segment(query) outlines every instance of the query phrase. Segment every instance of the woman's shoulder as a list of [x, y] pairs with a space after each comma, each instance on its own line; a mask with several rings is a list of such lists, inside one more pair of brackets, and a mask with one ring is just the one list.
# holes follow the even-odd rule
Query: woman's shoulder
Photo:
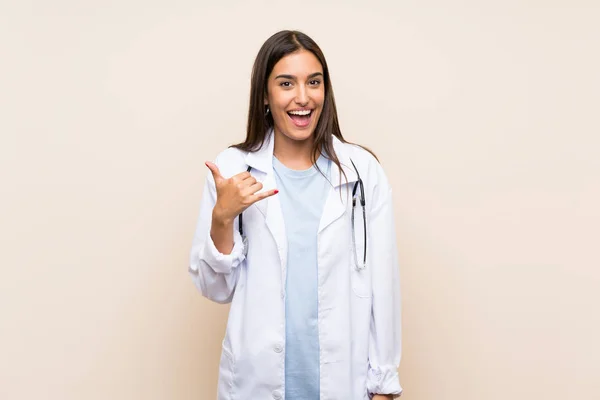
[[235, 175], [246, 170], [247, 166], [246, 167], [245, 160], [248, 152], [242, 150], [234, 147], [228, 147], [219, 153], [216, 157], [214, 162], [218, 167], [223, 177], [227, 178]]
[[385, 176], [385, 173], [380, 162], [372, 152], [365, 147], [354, 143], [343, 143], [342, 145], [345, 153], [355, 165], [361, 175], [372, 175], [372, 174]]
[[377, 160], [373, 153], [366, 148], [358, 144], [346, 142], [342, 144], [345, 153], [356, 163], [357, 161], [363, 164], [369, 165], [374, 164], [378, 164]]
[[389, 181], [386, 173], [379, 159], [368, 149], [357, 144], [349, 143], [343, 143], [344, 151], [354, 163], [365, 185], [366, 190], [371, 193], [376, 192], [386, 193], [390, 188]]

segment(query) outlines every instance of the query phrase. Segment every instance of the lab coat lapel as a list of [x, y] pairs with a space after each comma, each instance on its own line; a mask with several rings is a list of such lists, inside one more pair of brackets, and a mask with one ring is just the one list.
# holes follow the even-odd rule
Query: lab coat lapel
[[335, 135], [333, 138], [333, 146], [342, 168], [338, 168], [336, 164], [332, 162], [331, 169], [331, 182], [332, 186], [329, 192], [324, 208], [319, 227], [319, 233], [332, 223], [342, 216], [346, 211], [348, 202], [351, 201], [351, 187], [358, 179], [357, 175], [352, 165], [351, 159], [346, 147]]
[[[285, 268], [287, 256], [287, 238], [285, 230], [284, 219], [278, 195], [274, 195], [269, 197], [254, 204], [254, 205], [265, 218], [266, 224], [276, 244], [282, 268], [282, 274], [283, 282], [285, 282]], [[246, 163], [254, 169], [252, 173], [263, 185], [262, 191], [273, 190], [276, 186], [276, 182], [272, 164], [274, 140], [272, 129], [266, 136], [266, 140], [262, 147], [258, 151], [249, 153], [246, 157]]]
[[[252, 168], [251, 174], [260, 182], [264, 185], [262, 191], [266, 191], [274, 189], [276, 184], [274, 177], [272, 162], [274, 141], [272, 128], [267, 134], [264, 142], [260, 149], [254, 152], [249, 152], [245, 158], [245, 163]], [[254, 204], [254, 205], [266, 219], [268, 206], [270, 200], [273, 196], [271, 197], [260, 201]]]
[[[287, 241], [283, 215], [278, 194], [255, 203], [257, 208], [265, 218], [266, 224], [274, 239], [277, 244], [281, 259], [285, 259], [285, 252]], [[263, 184], [263, 190], [267, 191], [276, 188], [276, 182], [274, 173], [272, 171], [266, 175], [266, 176], [262, 182]]]
[[341, 186], [331, 187], [323, 211], [318, 231], [319, 233], [332, 223], [343, 215], [346, 209], [348, 200], [349, 200], [348, 192], [345, 185]]
[[[267, 227], [276, 243], [282, 268], [282, 275], [283, 283], [285, 283], [286, 275], [285, 269], [287, 257], [287, 238], [285, 229], [284, 218], [279, 197], [277, 194], [262, 201], [262, 205], [265, 210], [264, 214]], [[265, 186], [274, 187], [275, 185], [274, 173], [270, 173], [265, 180]]]

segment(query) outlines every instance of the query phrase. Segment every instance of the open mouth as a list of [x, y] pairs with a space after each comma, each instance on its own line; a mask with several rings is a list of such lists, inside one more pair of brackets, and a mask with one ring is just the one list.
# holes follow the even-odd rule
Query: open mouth
[[296, 126], [301, 128], [309, 125], [311, 120], [312, 116], [314, 110], [295, 110], [287, 112], [288, 115], [294, 124]]

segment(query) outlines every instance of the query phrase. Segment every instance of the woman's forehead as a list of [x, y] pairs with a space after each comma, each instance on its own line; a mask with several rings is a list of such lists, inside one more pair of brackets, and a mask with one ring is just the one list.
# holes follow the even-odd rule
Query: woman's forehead
[[319, 72], [323, 72], [322, 66], [317, 57], [312, 52], [305, 50], [301, 50], [285, 56], [276, 63], [274, 67], [271, 75], [275, 77], [282, 74], [295, 76], [299, 77], [306, 76]]

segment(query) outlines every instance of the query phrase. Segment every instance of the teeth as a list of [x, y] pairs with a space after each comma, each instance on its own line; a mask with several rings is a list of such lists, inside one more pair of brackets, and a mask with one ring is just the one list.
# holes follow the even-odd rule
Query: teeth
[[301, 116], [305, 116], [310, 114], [311, 112], [311, 110], [302, 110], [300, 111], [290, 111], [289, 114], [297, 115]]

